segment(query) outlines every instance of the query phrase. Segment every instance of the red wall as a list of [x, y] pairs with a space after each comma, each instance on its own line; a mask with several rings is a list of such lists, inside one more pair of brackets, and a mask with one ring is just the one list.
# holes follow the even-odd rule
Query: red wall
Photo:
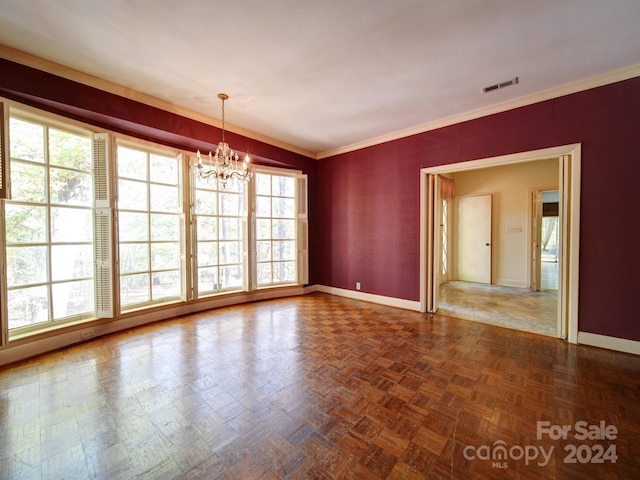
[[357, 281], [365, 292], [410, 300], [419, 300], [419, 170], [423, 167], [447, 164], [574, 143], [582, 143], [579, 315], [579, 330], [640, 341], [640, 317], [636, 301], [640, 296], [640, 250], [637, 246], [640, 233], [640, 77], [629, 80], [462, 123], [322, 160], [318, 164], [319, 254], [319, 284], [353, 290]]

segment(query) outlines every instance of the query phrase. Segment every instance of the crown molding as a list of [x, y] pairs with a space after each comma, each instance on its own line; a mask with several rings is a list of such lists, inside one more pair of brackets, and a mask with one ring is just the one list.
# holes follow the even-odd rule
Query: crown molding
[[[345, 146], [316, 153], [232, 124], [225, 123], [226, 130], [295, 153], [318, 160], [353, 151], [475, 119], [594, 88], [640, 76], [640, 64], [638, 64], [538, 92], [481, 108], [396, 131]], [[0, 44], [0, 57], [120, 96], [194, 120], [221, 128], [221, 121], [213, 117], [188, 109], [110, 81], [40, 58], [19, 50]]]
[[437, 129], [494, 114], [583, 91], [640, 76], [640, 64], [627, 67], [556, 87], [537, 92], [500, 103], [494, 104], [467, 112], [429, 122], [393, 132], [335, 149], [328, 150], [317, 154], [318, 160], [368, 147]]
[[[158, 98], [121, 85], [54, 62], [49, 61], [16, 49], [0, 44], [0, 57], [39, 70], [110, 93], [200, 122], [221, 128], [221, 120], [174, 104]], [[298, 147], [262, 134], [225, 122], [225, 130], [289, 151], [311, 158], [317, 159], [316, 153]]]

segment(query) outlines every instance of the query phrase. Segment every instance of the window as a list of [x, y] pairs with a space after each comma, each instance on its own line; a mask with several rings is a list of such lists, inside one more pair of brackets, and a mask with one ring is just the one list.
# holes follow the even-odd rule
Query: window
[[95, 314], [93, 267], [93, 197], [91, 141], [90, 133], [82, 134], [51, 126], [39, 121], [13, 116], [9, 123], [11, 199], [5, 202], [5, 227], [8, 329], [13, 329], [65, 319], [91, 316]]
[[184, 289], [181, 247], [182, 243], [182, 201], [179, 185], [180, 163], [178, 158], [126, 146], [118, 145], [117, 152], [118, 190], [117, 215], [119, 248], [120, 304], [124, 308], [182, 297]]
[[197, 292], [200, 297], [216, 293], [242, 290], [246, 285], [245, 272], [244, 243], [246, 239], [246, 231], [245, 185], [231, 179], [224, 188], [214, 180], [202, 180], [195, 174], [194, 210], [196, 215], [194, 224], [197, 279]]
[[295, 283], [297, 279], [296, 262], [297, 253], [296, 232], [297, 228], [296, 195], [296, 177], [291, 175], [280, 175], [264, 173], [255, 173], [255, 182], [256, 242], [257, 264], [257, 286], [261, 287], [278, 284]]

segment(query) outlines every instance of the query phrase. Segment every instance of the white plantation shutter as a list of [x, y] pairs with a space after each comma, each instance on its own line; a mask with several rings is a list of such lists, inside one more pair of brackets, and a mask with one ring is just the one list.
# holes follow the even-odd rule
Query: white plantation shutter
[[115, 230], [112, 200], [115, 196], [115, 179], [113, 168], [115, 161], [115, 149], [109, 134], [95, 134], [93, 138], [94, 178], [94, 203], [95, 207], [94, 214], [94, 250], [96, 313], [98, 318], [113, 318], [115, 302], [114, 275], [114, 236]]
[[245, 185], [245, 200], [246, 210], [243, 216], [243, 224], [245, 236], [243, 243], [243, 248], [245, 275], [244, 285], [247, 290], [253, 291], [258, 288], [257, 281], [257, 252], [256, 205], [256, 200], [255, 175], [252, 180]]
[[8, 110], [3, 102], [0, 102], [0, 198], [9, 198], [8, 191], [8, 186], [9, 180], [8, 175], [9, 153], [8, 121], [7, 114], [8, 114]]
[[179, 227], [179, 240], [180, 262], [180, 272], [181, 292], [180, 296], [182, 300], [187, 300], [187, 252], [185, 239], [186, 233], [186, 220], [187, 216], [184, 214], [180, 214]]
[[297, 267], [298, 283], [305, 285], [309, 283], [308, 264], [308, 176], [303, 174], [298, 176], [298, 182], [297, 201], [298, 205], [297, 218]]

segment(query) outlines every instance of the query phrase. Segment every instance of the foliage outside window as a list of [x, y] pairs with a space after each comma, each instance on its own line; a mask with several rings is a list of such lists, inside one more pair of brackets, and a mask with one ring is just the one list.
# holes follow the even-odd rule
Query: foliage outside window
[[246, 233], [243, 224], [245, 213], [245, 185], [235, 180], [228, 180], [224, 189], [218, 182], [200, 179], [196, 174], [194, 202], [196, 242], [196, 261], [198, 297], [225, 291], [243, 290], [245, 284], [243, 247]]
[[183, 293], [181, 263], [181, 198], [179, 184], [179, 163], [177, 158], [119, 145], [117, 151], [118, 189], [118, 217], [120, 276], [120, 304], [125, 307], [180, 297]]
[[296, 282], [296, 257], [297, 253], [296, 240], [296, 177], [287, 175], [280, 175], [264, 173], [256, 173], [255, 178], [257, 275], [257, 285], [261, 287], [269, 285], [291, 283]]
[[93, 203], [91, 137], [87, 134], [80, 134], [52, 127], [35, 121], [12, 117], [9, 124], [10, 138], [10, 177], [13, 197], [5, 202], [5, 229], [7, 284], [7, 314], [9, 330], [68, 318], [92, 316], [94, 312], [93, 245], [92, 209]]

